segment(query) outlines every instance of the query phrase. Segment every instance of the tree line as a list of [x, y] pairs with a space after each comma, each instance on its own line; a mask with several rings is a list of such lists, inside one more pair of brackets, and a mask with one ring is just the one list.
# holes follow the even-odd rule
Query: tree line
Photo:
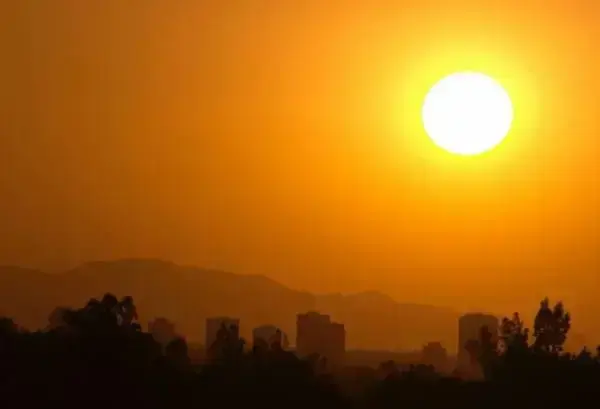
[[457, 368], [453, 375], [445, 375], [429, 364], [417, 364], [402, 372], [394, 362], [384, 362], [377, 368], [346, 368], [334, 373], [328, 372], [323, 362], [324, 357], [314, 356], [302, 359], [284, 348], [279, 337], [269, 345], [257, 345], [249, 349], [243, 341], [229, 337], [225, 328], [218, 334], [216, 343], [208, 348], [211, 360], [199, 366], [192, 362], [184, 337], [174, 336], [158, 339], [139, 325], [134, 300], [130, 297], [118, 298], [110, 293], [99, 299], [91, 299], [82, 308], [58, 308], [50, 313], [48, 327], [37, 331], [27, 331], [8, 318], [0, 318], [0, 387], [3, 408], [157, 407], [200, 407], [241, 405], [259, 408], [381, 408], [395, 406], [422, 408], [454, 408], [523, 406], [548, 408], [570, 406], [596, 397], [594, 385], [600, 381], [600, 349], [595, 355], [585, 349], [578, 354], [564, 353], [563, 347], [571, 327], [571, 316], [560, 302], [551, 306], [548, 299], [543, 300], [529, 330], [518, 313], [501, 320], [497, 335], [485, 327], [481, 328], [479, 339], [469, 341], [465, 346], [471, 357], [470, 369]]

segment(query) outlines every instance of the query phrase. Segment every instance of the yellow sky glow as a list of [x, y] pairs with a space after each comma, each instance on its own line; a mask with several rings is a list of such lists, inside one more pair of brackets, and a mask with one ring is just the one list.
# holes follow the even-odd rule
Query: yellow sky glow
[[[406, 301], [498, 310], [535, 306], [541, 296], [561, 297], [583, 315], [598, 283], [598, 138], [600, 126], [596, 100], [600, 87], [597, 46], [599, 5], [595, 2], [367, 1], [279, 1], [127, 2], [112, 0], [97, 2], [20, 0], [0, 4], [0, 49], [5, 49], [0, 66], [0, 227], [0, 263], [60, 268], [92, 259], [148, 256], [245, 273], [263, 273], [289, 286], [323, 292], [380, 289]], [[516, 115], [509, 136], [488, 155], [469, 157], [450, 155], [429, 142], [420, 120], [423, 97], [440, 78], [458, 71], [482, 71], [502, 84], [512, 99]]]

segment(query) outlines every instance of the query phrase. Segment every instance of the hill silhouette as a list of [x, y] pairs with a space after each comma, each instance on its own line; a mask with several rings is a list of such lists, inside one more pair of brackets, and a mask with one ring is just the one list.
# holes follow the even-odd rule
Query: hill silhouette
[[70, 307], [84, 304], [90, 297], [98, 297], [107, 292], [134, 296], [143, 325], [157, 316], [169, 317], [176, 325], [176, 329], [191, 341], [203, 342], [204, 338], [204, 322], [207, 317], [228, 315], [241, 318], [241, 334], [249, 339], [252, 328], [266, 324], [275, 324], [295, 339], [295, 317], [297, 313], [313, 310], [331, 314], [333, 319], [345, 323], [347, 331], [347, 344], [349, 349], [418, 349], [428, 341], [440, 341], [452, 352], [456, 347], [457, 321], [459, 313], [448, 308], [413, 304], [402, 304], [381, 293], [369, 292], [347, 295], [338, 294], [318, 295], [290, 289], [266, 277], [257, 275], [241, 275], [223, 271], [184, 266], [165, 261], [149, 259], [126, 259], [114, 261], [90, 262], [68, 271], [50, 274], [42, 271], [15, 267], [0, 267], [0, 314], [10, 317], [23, 326], [32, 329], [46, 327], [49, 313], [58, 306]]

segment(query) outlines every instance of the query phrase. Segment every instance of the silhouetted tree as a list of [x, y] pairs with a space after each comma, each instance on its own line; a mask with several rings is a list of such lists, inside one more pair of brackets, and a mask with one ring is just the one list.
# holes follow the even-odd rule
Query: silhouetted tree
[[137, 308], [131, 296], [124, 296], [117, 306], [118, 321], [120, 325], [129, 326], [133, 324], [134, 320], [138, 320]]
[[571, 326], [571, 318], [569, 313], [565, 311], [563, 304], [559, 302], [555, 304], [554, 308], [550, 309], [548, 297], [540, 302], [540, 308], [535, 318], [534, 325], [534, 331], [533, 335], [535, 338], [534, 347], [536, 350], [556, 354], [562, 352], [566, 337]]
[[188, 346], [186, 341], [181, 337], [176, 337], [170, 341], [167, 345], [165, 349], [165, 354], [170, 363], [172, 363], [178, 369], [185, 369], [190, 367], [190, 361], [188, 351]]
[[208, 350], [208, 353], [211, 358], [221, 361], [226, 361], [230, 362], [239, 358], [243, 353], [245, 344], [245, 340], [238, 336], [239, 330], [235, 324], [228, 327], [223, 323], [217, 332], [215, 340]]
[[396, 362], [392, 360], [388, 360], [380, 363], [378, 370], [379, 375], [382, 379], [386, 379], [391, 377], [395, 378], [400, 376], [400, 372], [398, 366]]
[[[261, 354], [243, 353], [243, 343], [235, 327], [222, 327], [217, 337], [223, 359], [217, 365], [209, 364], [192, 370], [187, 342], [181, 337], [172, 338], [163, 352], [151, 334], [140, 331], [132, 298], [125, 297], [119, 301], [113, 294], [106, 294], [101, 300], [91, 299], [80, 309], [56, 309], [49, 317], [49, 330], [31, 333], [24, 332], [9, 318], [0, 319], [0, 391], [3, 395], [3, 407], [12, 408], [10, 397], [19, 398], [19, 407], [206, 407], [217, 401], [221, 407], [259, 407], [263, 409], [287, 408], [374, 409], [395, 407], [422, 408], [570, 407], [581, 401], [595, 398], [595, 389], [588, 387], [600, 381], [600, 363], [586, 348], [576, 356], [558, 353], [570, 326], [570, 318], [561, 306], [550, 309], [547, 302], [536, 318], [537, 348], [528, 348], [527, 331], [517, 314], [503, 320], [499, 334], [509, 347], [507, 352], [520, 351], [524, 354], [508, 353], [501, 357], [496, 354], [496, 335], [482, 327], [478, 338], [466, 344], [477, 372], [483, 367], [486, 377], [474, 376], [470, 382], [440, 376], [431, 365], [415, 365], [402, 373], [393, 361], [383, 362], [377, 370], [336, 373], [328, 372], [326, 359], [316, 354], [303, 362], [283, 348], [280, 334], [276, 334]], [[440, 343], [429, 343], [423, 349], [423, 356], [436, 360], [446, 354]], [[498, 372], [489, 372], [489, 368], [499, 368]], [[553, 353], [535, 353], [539, 350]]]
[[440, 374], [438, 373], [433, 365], [418, 364], [416, 365], [410, 365], [408, 370], [403, 374], [405, 378], [414, 381], [420, 381], [429, 382], [434, 381], [440, 379]]
[[64, 307], [57, 307], [52, 311], [48, 317], [48, 324], [46, 328], [48, 330], [55, 330], [60, 328], [64, 328], [67, 324], [65, 321], [65, 314], [67, 314], [68, 308]]
[[487, 379], [491, 377], [498, 355], [498, 341], [497, 336], [490, 331], [488, 326], [481, 326], [478, 340], [471, 339], [465, 343], [464, 347], [468, 354], [470, 359], [470, 364], [468, 368], [461, 368], [461, 370], [467, 378], [475, 379], [483, 377]]
[[581, 363], [588, 364], [594, 361], [594, 358], [591, 353], [587, 348], [588, 347], [583, 347], [582, 350], [572, 359], [575, 359]]
[[148, 327], [148, 331], [152, 334], [153, 338], [163, 346], [168, 345], [171, 341], [175, 339], [177, 335], [175, 331], [175, 326], [172, 322], [165, 318], [159, 317], [149, 323]]
[[269, 350], [269, 345], [267, 341], [261, 338], [258, 338], [254, 340], [253, 347], [253, 352], [256, 354], [266, 354]]
[[18, 326], [12, 319], [5, 317], [0, 317], [0, 333], [2, 334], [9, 335], [14, 334], [18, 332]]
[[502, 353], [508, 352], [508, 350], [515, 351], [526, 351], [529, 346], [529, 329], [525, 328], [518, 312], [514, 312], [512, 318], [503, 317], [499, 330], [500, 334], [500, 343], [499, 347]]
[[490, 379], [497, 361], [498, 353], [498, 335], [491, 332], [488, 326], [483, 326], [480, 330], [479, 345], [480, 343], [479, 359], [485, 379]]
[[[118, 305], [119, 304], [118, 299], [114, 294], [110, 293], [105, 293], [100, 303], [106, 310], [111, 311], [114, 313], [118, 312], [117, 311]], [[98, 305], [95, 301], [95, 299], [93, 299], [87, 304], [94, 306], [94, 307]]]

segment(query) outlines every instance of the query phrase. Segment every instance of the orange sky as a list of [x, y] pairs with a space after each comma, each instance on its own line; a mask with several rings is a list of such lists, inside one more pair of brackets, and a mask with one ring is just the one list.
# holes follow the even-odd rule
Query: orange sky
[[[582, 314], [594, 299], [593, 288], [598, 282], [598, 193], [599, 114], [596, 101], [600, 88], [597, 42], [600, 37], [600, 5], [593, 1], [457, 1], [185, 0], [169, 2], [160, 0], [19, 0], [0, 4], [0, 59], [0, 262], [49, 268], [64, 268], [90, 259], [147, 256], [246, 273], [263, 273], [291, 287], [319, 291], [382, 290], [399, 299], [459, 307], [509, 310], [535, 304], [543, 294], [560, 296]], [[442, 152], [427, 139], [420, 126], [419, 112], [426, 89], [445, 74], [464, 68], [484, 71], [503, 83], [515, 101], [515, 127], [506, 142], [487, 156], [465, 159]]]

